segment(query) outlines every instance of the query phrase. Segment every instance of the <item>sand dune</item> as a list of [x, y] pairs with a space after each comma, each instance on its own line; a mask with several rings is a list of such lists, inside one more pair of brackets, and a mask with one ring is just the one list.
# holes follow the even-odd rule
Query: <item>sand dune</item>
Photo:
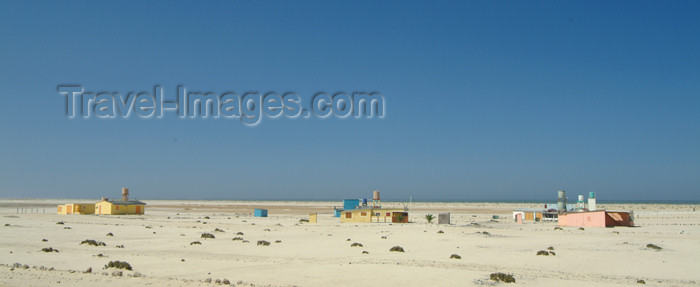
[[[563, 284], [567, 286], [637, 286], [639, 278], [652, 286], [697, 286], [700, 282], [697, 256], [700, 252], [700, 213], [694, 211], [697, 205], [666, 205], [644, 204], [598, 205], [611, 210], [635, 210], [637, 228], [565, 228], [555, 231], [552, 223], [517, 224], [508, 219], [491, 220], [492, 214], [508, 218], [513, 208], [539, 206], [532, 204], [495, 203], [414, 203], [409, 206], [411, 224], [341, 224], [331, 213], [337, 202], [176, 201], [148, 200], [147, 215], [141, 216], [54, 215], [57, 204], [76, 200], [41, 200], [0, 200], [0, 285], [5, 286], [80, 286], [96, 284], [107, 286], [132, 286], [139, 284], [158, 286], [211, 286], [226, 278], [232, 285], [311, 286], [399, 286], [477, 286], [497, 284], [488, 278], [493, 271], [513, 274], [517, 285], [542, 286], [548, 284]], [[425, 213], [452, 212], [452, 225], [428, 224], [424, 218]], [[113, 276], [114, 268], [103, 269], [112, 260], [127, 261], [134, 271], [122, 270], [122, 276]], [[270, 216], [266, 218], [252, 218], [252, 208], [268, 208]], [[319, 212], [319, 223], [299, 223], [311, 212]], [[80, 245], [86, 238], [104, 242], [105, 246]], [[537, 251], [553, 247], [554, 256], [536, 256]], [[17, 214], [17, 208], [32, 209], [39, 213]], [[402, 246], [406, 252], [389, 252], [392, 246]], [[645, 247], [650, 243], [663, 247], [658, 251]], [[201, 238], [202, 233], [212, 233], [215, 239]], [[42, 252], [41, 248], [54, 248], [60, 252]], [[261, 239], [270, 242], [269, 246], [256, 245]], [[387, 206], [403, 207], [402, 203], [383, 203]], [[462, 259], [449, 259], [452, 254], [459, 254]], [[352, 243], [360, 243], [363, 247], [351, 247]], [[82, 273], [91, 267], [92, 273]]]

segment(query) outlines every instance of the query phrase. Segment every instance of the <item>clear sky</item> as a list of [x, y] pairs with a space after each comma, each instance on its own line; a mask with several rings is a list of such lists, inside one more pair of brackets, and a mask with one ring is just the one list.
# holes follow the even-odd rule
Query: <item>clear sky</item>
[[[380, 190], [385, 199], [444, 200], [556, 200], [556, 190], [565, 189], [570, 198], [595, 190], [599, 200], [700, 200], [700, 4], [696, 1], [469, 1], [444, 2], [376, 1], [185, 2], [3, 1], [0, 5], [0, 80], [3, 103], [0, 118], [0, 198], [81, 198], [118, 197], [121, 186], [129, 186], [133, 197], [144, 199], [307, 199], [330, 200], [371, 196], [372, 190]], [[231, 119], [181, 119], [171, 113], [163, 118], [69, 119], [65, 114], [66, 99], [57, 93], [58, 84], [78, 84], [91, 91], [151, 91], [156, 83], [174, 100], [178, 84], [193, 90], [221, 92], [297, 92], [306, 105], [317, 91], [378, 91], [386, 98], [384, 119], [298, 118], [264, 119], [253, 128]]]

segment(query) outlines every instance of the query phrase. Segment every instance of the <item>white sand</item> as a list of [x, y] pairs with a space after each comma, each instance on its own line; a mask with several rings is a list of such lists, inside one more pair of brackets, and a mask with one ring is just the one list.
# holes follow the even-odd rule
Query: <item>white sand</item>
[[[496, 284], [489, 280], [489, 274], [496, 272], [511, 273], [518, 282], [514, 284], [496, 283], [503, 286], [518, 285], [541, 286], [555, 284], [566, 286], [639, 286], [636, 281], [643, 278], [649, 286], [697, 286], [700, 282], [700, 205], [612, 204], [599, 203], [599, 208], [614, 210], [634, 210], [638, 227], [596, 228], [554, 230], [555, 223], [516, 224], [509, 219], [490, 220], [492, 215], [510, 218], [512, 208], [537, 207], [532, 204], [480, 203], [416, 203], [409, 205], [411, 224], [342, 224], [332, 216], [332, 207], [341, 202], [245, 202], [223, 201], [149, 201], [145, 216], [55, 215], [55, 205], [77, 200], [48, 200], [0, 200], [0, 286], [84, 286], [98, 284], [102, 286], [215, 286], [204, 279], [227, 279], [235, 285], [310, 286], [475, 286]], [[452, 226], [428, 224], [424, 218], [425, 213], [452, 212]], [[135, 268], [121, 277], [110, 276], [114, 269], [102, 269], [111, 260], [127, 261]], [[253, 207], [269, 208], [269, 218], [255, 218], [251, 215]], [[319, 212], [319, 223], [298, 223], [310, 212]], [[536, 252], [553, 246], [556, 256], [535, 256]], [[103, 241], [108, 246], [79, 245], [85, 239]], [[232, 241], [237, 231], [244, 232], [243, 238], [250, 242]], [[656, 251], [645, 248], [648, 243], [659, 245], [664, 250]], [[403, 247], [406, 253], [388, 252], [395, 245]], [[59, 249], [59, 253], [40, 252], [45, 246]], [[204, 231], [214, 234], [216, 239], [199, 238]], [[270, 246], [256, 246], [258, 239], [271, 242]], [[11, 267], [14, 263], [27, 264], [29, 269]], [[17, 208], [38, 212], [17, 214]], [[383, 203], [387, 207], [402, 207], [397, 203]], [[462, 256], [461, 260], [449, 258], [452, 253]], [[353, 242], [361, 243], [365, 247], [350, 247]], [[93, 273], [81, 273], [91, 266]], [[225, 233], [213, 232], [215, 228], [223, 229]], [[200, 241], [202, 245], [189, 245], [194, 241]], [[134, 272], [140, 273], [142, 277], [133, 277]], [[55, 270], [42, 270], [41, 266]]]

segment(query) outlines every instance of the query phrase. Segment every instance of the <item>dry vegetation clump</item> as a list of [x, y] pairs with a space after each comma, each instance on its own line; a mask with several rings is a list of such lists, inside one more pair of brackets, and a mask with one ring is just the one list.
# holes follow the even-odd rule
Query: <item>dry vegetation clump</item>
[[369, 252], [367, 251], [362, 251], [362, 254], [369, 254]]
[[257, 240], [257, 245], [268, 246], [270, 245], [270, 242], [263, 240], [259, 240], [258, 242]]
[[242, 232], [237, 232], [236, 235], [240, 235], [241, 236], [245, 234]]
[[549, 252], [544, 250], [541, 250], [537, 252], [536, 255], [538, 256], [542, 255], [543, 256], [548, 256], [549, 254]]
[[44, 238], [43, 240], [42, 238], [42, 242], [47, 242], [48, 240]]
[[351, 246], [352, 247], [362, 247], [364, 246], [360, 243], [354, 242], [356, 243], [352, 243]]
[[402, 247], [398, 246], [395, 246], [389, 249], [391, 250], [389, 251], [394, 252], [404, 252], [404, 249]]
[[64, 229], [73, 229], [70, 227], [64, 227]]
[[113, 233], [110, 232], [105, 235], [108, 236], [113, 237]]
[[280, 243], [283, 241], [279, 240], [275, 240], [275, 243]]
[[213, 239], [216, 237], [213, 234], [209, 233], [203, 233], [201, 236], [201, 238], [210, 239], [208, 238]]
[[490, 279], [494, 281], [508, 283], [515, 283], [515, 280], [513, 276], [512, 275], [499, 272], [498, 273], [494, 273], [490, 274]]
[[216, 232], [225, 233], [225, 231], [221, 229], [217, 228], [213, 231]]
[[64, 222], [60, 221], [55, 224], [59, 225], [64, 225]]
[[441, 234], [445, 233], [443, 232], [445, 231], [440, 230], [436, 233]]
[[94, 246], [105, 246], [107, 245], [103, 242], [89, 239], [86, 239], [80, 243], [81, 245], [86, 244]]
[[461, 259], [461, 256], [457, 254], [452, 254], [450, 257], [450, 259]]
[[554, 247], [551, 246], [546, 249], [548, 250], [554, 250]]
[[110, 261], [106, 266], [105, 264], [105, 269], [109, 268], [113, 268], [129, 270], [133, 270], [131, 265], [129, 263], [116, 260], [117, 261]]
[[268, 232], [272, 230], [268, 229], [264, 229], [264, 231], [267, 231]]
[[235, 237], [231, 240], [236, 241], [242, 241], [245, 240], [241, 237]]
[[124, 248], [124, 245], [117, 245], [114, 247], [119, 248]]
[[645, 280], [639, 279], [636, 281], [636, 283], [641, 284], [646, 284]]
[[647, 244], [646, 247], [647, 248], [653, 249], [659, 251], [657, 250], [662, 250], [663, 248], [657, 245], [653, 244], [649, 243], [651, 244]]
[[307, 219], [300, 219], [299, 222], [301, 223], [306, 222], [307, 223], [310, 221]]
[[381, 236], [381, 239], [387, 239], [387, 236]]
[[60, 251], [56, 249], [51, 248], [53, 247], [49, 247], [47, 248], [42, 248], [41, 251], [46, 252], [54, 252], [58, 253]]
[[202, 243], [198, 241], [194, 241], [189, 244], [191, 245], [201, 245]]
[[560, 227], [555, 227], [554, 230], [564, 230]]
[[578, 230], [585, 230], [585, 228], [583, 227], [579, 227]]
[[12, 226], [8, 223], [7, 223], [3, 226], [8, 227]]
[[204, 219], [210, 219], [210, 217], [209, 216], [205, 216]]

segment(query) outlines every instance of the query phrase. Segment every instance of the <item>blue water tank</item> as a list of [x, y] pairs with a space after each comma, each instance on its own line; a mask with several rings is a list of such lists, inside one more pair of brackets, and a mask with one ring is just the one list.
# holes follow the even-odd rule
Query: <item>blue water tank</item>
[[359, 204], [359, 199], [346, 199], [344, 200], [343, 209], [346, 210], [355, 210]]
[[266, 209], [255, 209], [254, 212], [254, 216], [257, 217], [267, 217], [268, 213], [268, 210]]
[[335, 212], [335, 217], [338, 218], [339, 218], [341, 214], [341, 210], [336, 209]]
[[367, 204], [367, 198], [363, 198], [363, 206], [366, 206]]

